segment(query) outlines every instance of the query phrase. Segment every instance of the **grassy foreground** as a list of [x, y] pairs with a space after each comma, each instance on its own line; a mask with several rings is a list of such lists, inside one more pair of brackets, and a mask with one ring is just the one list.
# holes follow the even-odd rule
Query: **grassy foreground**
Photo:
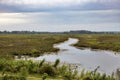
[[79, 75], [77, 69], [77, 68], [73, 70], [72, 71], [70, 67], [64, 65], [60, 66], [59, 67], [59, 62], [60, 62], [58, 58], [55, 62], [56, 63], [51, 64], [44, 61], [46, 60], [39, 61], [41, 62], [25, 61], [18, 61], [12, 60], [0, 59], [0, 80], [117, 80], [114, 77], [114, 75], [109, 75], [111, 76], [104, 74], [99, 74], [101, 73], [97, 72], [97, 68], [93, 71], [88, 71], [82, 70], [82, 73], [81, 71]]
[[75, 43], [75, 46], [80, 47], [82, 47], [94, 49], [109, 50], [117, 52], [120, 52], [120, 35], [118, 34], [84, 34], [82, 35], [73, 35], [73, 37], [75, 37], [79, 39], [79, 41], [76, 45]]

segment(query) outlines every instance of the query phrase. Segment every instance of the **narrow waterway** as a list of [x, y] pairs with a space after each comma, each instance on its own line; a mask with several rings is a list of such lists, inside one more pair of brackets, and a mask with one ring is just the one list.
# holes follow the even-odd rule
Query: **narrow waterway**
[[53, 45], [55, 46], [53, 47], [58, 48], [61, 50], [58, 53], [48, 54], [34, 58], [32, 59], [35, 60], [41, 60], [45, 59], [46, 61], [53, 62], [57, 59], [61, 59], [59, 60], [63, 63], [73, 64], [77, 64], [81, 66], [78, 66], [82, 69], [84, 68], [88, 70], [93, 70], [99, 66], [100, 68], [99, 67], [98, 71], [104, 73], [111, 74], [111, 73], [116, 71], [116, 69], [120, 68], [120, 55], [118, 54], [113, 54], [115, 53], [111, 51], [99, 50], [94, 50], [83, 48], [84, 49], [79, 49], [71, 45], [77, 43], [78, 41], [78, 39], [73, 38], [69, 38], [68, 41], [63, 42], [63, 43]]

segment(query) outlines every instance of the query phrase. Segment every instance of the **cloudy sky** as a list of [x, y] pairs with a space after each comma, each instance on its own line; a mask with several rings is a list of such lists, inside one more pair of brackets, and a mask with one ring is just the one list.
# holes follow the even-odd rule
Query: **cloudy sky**
[[80, 30], [85, 29], [83, 30], [102, 31], [120, 31], [120, 0], [0, 0], [0, 29], [1, 31], [6, 30], [12, 31], [13, 30], [29, 30], [34, 31], [32, 30], [39, 31], [63, 31], [76, 30]]

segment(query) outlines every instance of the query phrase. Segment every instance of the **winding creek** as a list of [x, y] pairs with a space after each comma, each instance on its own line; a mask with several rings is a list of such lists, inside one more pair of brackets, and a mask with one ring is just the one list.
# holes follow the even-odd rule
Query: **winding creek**
[[116, 71], [116, 69], [120, 68], [120, 55], [118, 54], [113, 54], [115, 53], [111, 51], [99, 50], [94, 50], [83, 48], [84, 49], [79, 49], [71, 45], [77, 43], [78, 41], [78, 39], [73, 38], [69, 38], [68, 41], [63, 42], [63, 43], [53, 45], [55, 46], [53, 47], [58, 48], [61, 50], [58, 53], [48, 54], [34, 58], [31, 59], [36, 60], [41, 60], [45, 59], [46, 61], [53, 62], [57, 59], [61, 59], [59, 60], [63, 63], [73, 64], [80, 65], [79, 68], [82, 69], [84, 68], [88, 70], [93, 70], [99, 66], [100, 68], [98, 70], [99, 72], [104, 73], [111, 74], [111, 73]]

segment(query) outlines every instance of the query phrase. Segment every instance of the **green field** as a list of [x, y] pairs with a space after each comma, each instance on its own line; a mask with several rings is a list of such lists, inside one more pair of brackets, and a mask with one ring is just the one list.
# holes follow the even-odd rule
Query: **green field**
[[33, 34], [35, 35], [31, 34], [32, 35], [28, 34], [30, 35], [24, 34], [25, 35], [19, 34], [10, 34], [12, 35], [8, 34], [9, 35], [5, 34], [7, 35], [0, 35], [0, 57], [6, 57], [8, 58], [13, 56], [14, 55], [23, 55], [36, 56], [43, 55], [41, 54], [52, 52], [56, 52], [60, 49], [54, 48], [53, 49], [53, 44], [62, 42], [68, 39], [68, 35], [64, 35], [60, 34], [62, 35], [48, 34], [43, 34], [37, 35]]
[[117, 52], [120, 52], [120, 35], [118, 34], [93, 34], [87, 35], [89, 34], [85, 34], [81, 35], [73, 35], [73, 37], [75, 37], [79, 39], [79, 41], [76, 45], [75, 43], [75, 46], [80, 47], [89, 48], [94, 49], [109, 50]]
[[93, 49], [110, 50], [117, 52], [120, 52], [120, 35], [118, 34], [68, 34], [70, 35], [66, 34], [23, 34], [25, 35], [19, 34], [1, 34], [0, 37], [0, 57], [12, 58], [15, 55], [25, 55], [32, 56], [36, 57], [34, 56], [39, 56], [44, 54], [47, 53], [47, 54], [51, 52], [56, 52], [60, 50], [56, 48], [53, 48], [53, 46], [54, 44], [66, 41], [69, 37], [71, 37], [79, 39], [79, 42], [75, 44], [75, 46], [80, 47], [90, 48]]
[[12, 57], [14, 55], [23, 55], [36, 56], [43, 55], [45, 53], [56, 52], [60, 49], [54, 48], [53, 49], [53, 45], [57, 43], [63, 42], [69, 38], [67, 37], [74, 37], [79, 39], [79, 42], [74, 46], [81, 47], [96, 49], [109, 50], [110, 50], [118, 52], [120, 52], [120, 35], [118, 34], [89, 34], [91, 35], [85, 34], [81, 34], [83, 35], [77, 34], [73, 35], [61, 34], [22, 34], [24, 35], [20, 34], [1, 34], [0, 37], [0, 57]]

